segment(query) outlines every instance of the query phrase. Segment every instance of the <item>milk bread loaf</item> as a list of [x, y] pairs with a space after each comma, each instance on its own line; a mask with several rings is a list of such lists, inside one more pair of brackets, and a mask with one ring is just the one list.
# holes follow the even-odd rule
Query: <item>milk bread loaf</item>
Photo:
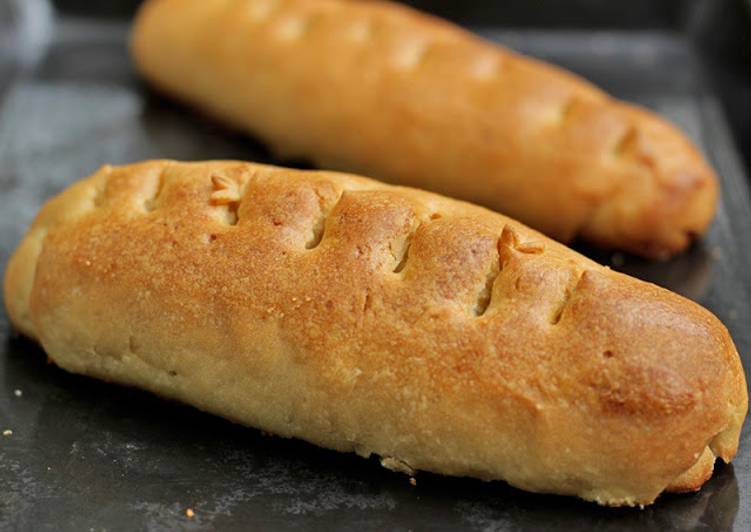
[[601, 245], [652, 257], [662, 257], [677, 253], [705, 231], [714, 214], [718, 188], [716, 176], [692, 143], [677, 129], [651, 112], [613, 99], [588, 82], [558, 68], [513, 53], [443, 21], [389, 2], [336, 0], [150, 0], [144, 3], [135, 23], [132, 41], [133, 58], [144, 77], [159, 89], [262, 139], [282, 157], [305, 158], [324, 168], [350, 171], [399, 184], [419, 187], [477, 203], [516, 218], [564, 243], [579, 237]]
[[40, 342], [53, 362], [66, 370], [151, 391], [279, 436], [301, 438], [327, 448], [379, 456], [386, 467], [411, 473], [418, 470], [502, 480], [525, 490], [574, 495], [606, 505], [650, 504], [662, 491], [697, 490], [711, 475], [716, 456], [728, 462], [735, 454], [747, 406], [745, 377], [735, 347], [724, 326], [705, 309], [666, 290], [607, 269], [511, 219], [479, 207], [429, 193], [344, 174], [292, 170], [232, 161], [196, 163], [152, 161], [122, 167], [105, 167], [47, 202], [10, 260], [3, 284], [8, 314], [17, 329]]

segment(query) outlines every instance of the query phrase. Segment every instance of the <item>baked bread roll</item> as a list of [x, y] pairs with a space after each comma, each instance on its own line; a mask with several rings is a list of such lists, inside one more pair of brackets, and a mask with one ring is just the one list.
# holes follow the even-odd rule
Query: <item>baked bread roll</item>
[[119, 167], [106, 167], [57, 196], [44, 207], [10, 261], [5, 278], [6, 306], [14, 326], [39, 341], [54, 362], [70, 371], [141, 388], [280, 436], [300, 438], [336, 450], [378, 455], [386, 467], [411, 473], [417, 470], [503, 480], [525, 490], [574, 495], [606, 505], [649, 504], [663, 491], [697, 490], [711, 475], [716, 456], [728, 462], [735, 454], [747, 406], [746, 380], [732, 341], [723, 325], [706, 310], [668, 291], [609, 270], [510, 219], [475, 206], [423, 192], [343, 174], [299, 171], [235, 162], [184, 163], [157, 161]]
[[619, 248], [647, 256], [666, 256], [683, 250], [693, 238], [704, 233], [713, 216], [718, 191], [716, 176], [682, 132], [650, 112], [612, 99], [587, 82], [563, 70], [512, 53], [440, 20], [386, 2], [333, 0], [150, 0], [145, 2], [135, 24], [131, 47], [140, 72], [158, 88], [266, 141], [281, 157], [306, 158], [325, 168], [350, 171], [475, 202], [516, 218], [565, 243], [579, 236], [601, 246]]

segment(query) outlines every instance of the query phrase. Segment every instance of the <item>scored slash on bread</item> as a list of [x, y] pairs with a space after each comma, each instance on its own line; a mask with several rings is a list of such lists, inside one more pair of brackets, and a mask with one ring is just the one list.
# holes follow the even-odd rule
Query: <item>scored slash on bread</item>
[[211, 195], [210, 198], [211, 203], [215, 205], [224, 205], [239, 202], [242, 194], [241, 189], [242, 184], [221, 175], [214, 174], [210, 177], [214, 186], [214, 191]]
[[323, 168], [340, 169], [434, 191], [481, 204], [518, 219], [565, 243], [579, 237], [594, 243], [652, 257], [664, 257], [681, 251], [705, 232], [714, 214], [718, 192], [717, 177], [696, 148], [681, 131], [651, 112], [614, 99], [581, 78], [556, 67], [512, 53], [448, 23], [397, 4], [379, 1], [317, 0], [147, 0], [134, 21], [132, 53], [141, 74], [157, 88], [262, 139], [281, 156], [310, 159]]
[[506, 481], [525, 490], [573, 495], [608, 505], [650, 504], [662, 491], [696, 490], [711, 476], [716, 456], [727, 462], [734, 457], [748, 404], [745, 379], [736, 349], [724, 326], [708, 311], [673, 293], [607, 269], [507, 217], [460, 201], [345, 174], [298, 171], [246, 163], [153, 161], [118, 167], [106, 167], [46, 203], [9, 262], [4, 285], [7, 311], [15, 328], [40, 342], [54, 363], [70, 371], [142, 388], [271, 433], [300, 438], [331, 449], [381, 456], [383, 466], [411, 473], [420, 470]]

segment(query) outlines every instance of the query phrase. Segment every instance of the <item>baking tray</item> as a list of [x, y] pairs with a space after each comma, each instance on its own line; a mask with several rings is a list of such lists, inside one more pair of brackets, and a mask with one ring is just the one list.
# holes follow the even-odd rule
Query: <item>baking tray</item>
[[[647, 509], [606, 509], [570, 498], [523, 493], [504, 484], [420, 474], [414, 487], [404, 476], [382, 469], [376, 461], [323, 450], [303, 442], [270, 437], [145, 393], [65, 373], [47, 362], [44, 353], [30, 341], [13, 336], [4, 313], [0, 317], [0, 430], [12, 429], [13, 435], [0, 438], [0, 530], [289, 530], [296, 529], [423, 530], [556, 530], [751, 530], [751, 441], [744, 430], [740, 453], [732, 466], [718, 465], [714, 478], [697, 494], [664, 496]], [[235, 158], [274, 162], [261, 144], [231, 132], [149, 92], [137, 79], [127, 56], [125, 23], [59, 18], [50, 45], [0, 86], [0, 264], [4, 264], [43, 200], [104, 163], [122, 163], [159, 156], [182, 159]], [[675, 290], [707, 306], [729, 327], [748, 371], [751, 348], [751, 206], [748, 185], [718, 97], [705, 82], [704, 67], [694, 47], [679, 34], [660, 31], [632, 32], [497, 30], [477, 30], [489, 38], [577, 71], [619, 96], [650, 106], [674, 120], [700, 144], [722, 177], [723, 193], [717, 217], [707, 239], [671, 262], [655, 263], [620, 254], [579, 247], [584, 253], [624, 271]]]

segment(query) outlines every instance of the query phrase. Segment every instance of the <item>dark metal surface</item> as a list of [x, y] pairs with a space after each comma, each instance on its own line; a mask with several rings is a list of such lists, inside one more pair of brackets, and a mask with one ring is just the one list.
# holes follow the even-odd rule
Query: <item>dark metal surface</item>
[[[377, 462], [318, 449], [302, 442], [263, 437], [259, 433], [145, 394], [70, 375], [46, 363], [44, 354], [28, 341], [11, 336], [6, 316], [0, 315], [0, 432], [10, 428], [12, 435], [0, 437], [0, 530], [135, 530], [349, 529], [596, 530], [751, 530], [751, 442], [746, 431], [734, 466], [718, 466], [715, 476], [698, 494], [664, 497], [647, 509], [607, 509], [568, 498], [527, 494], [502, 484], [420, 475], [417, 486], [410, 486], [406, 477], [381, 469]], [[232, 133], [154, 95], [139, 84], [127, 57], [125, 25], [65, 20], [59, 24], [50, 48], [40, 61], [0, 87], [0, 264], [4, 264], [41, 202], [104, 162], [119, 163], [153, 157], [186, 159], [223, 158], [270, 160], [260, 144]], [[667, 263], [651, 263], [620, 255], [584, 249], [598, 260], [673, 289], [707, 306], [729, 327], [748, 369], [751, 350], [751, 204], [748, 188], [720, 103], [706, 80], [694, 48], [676, 34], [656, 32], [626, 33], [517, 31], [487, 32], [489, 37], [578, 71], [616, 94], [653, 107], [679, 123], [703, 147], [723, 178], [723, 200], [709, 237], [684, 256]], [[188, 507], [196, 511], [192, 520], [184, 514]]]

